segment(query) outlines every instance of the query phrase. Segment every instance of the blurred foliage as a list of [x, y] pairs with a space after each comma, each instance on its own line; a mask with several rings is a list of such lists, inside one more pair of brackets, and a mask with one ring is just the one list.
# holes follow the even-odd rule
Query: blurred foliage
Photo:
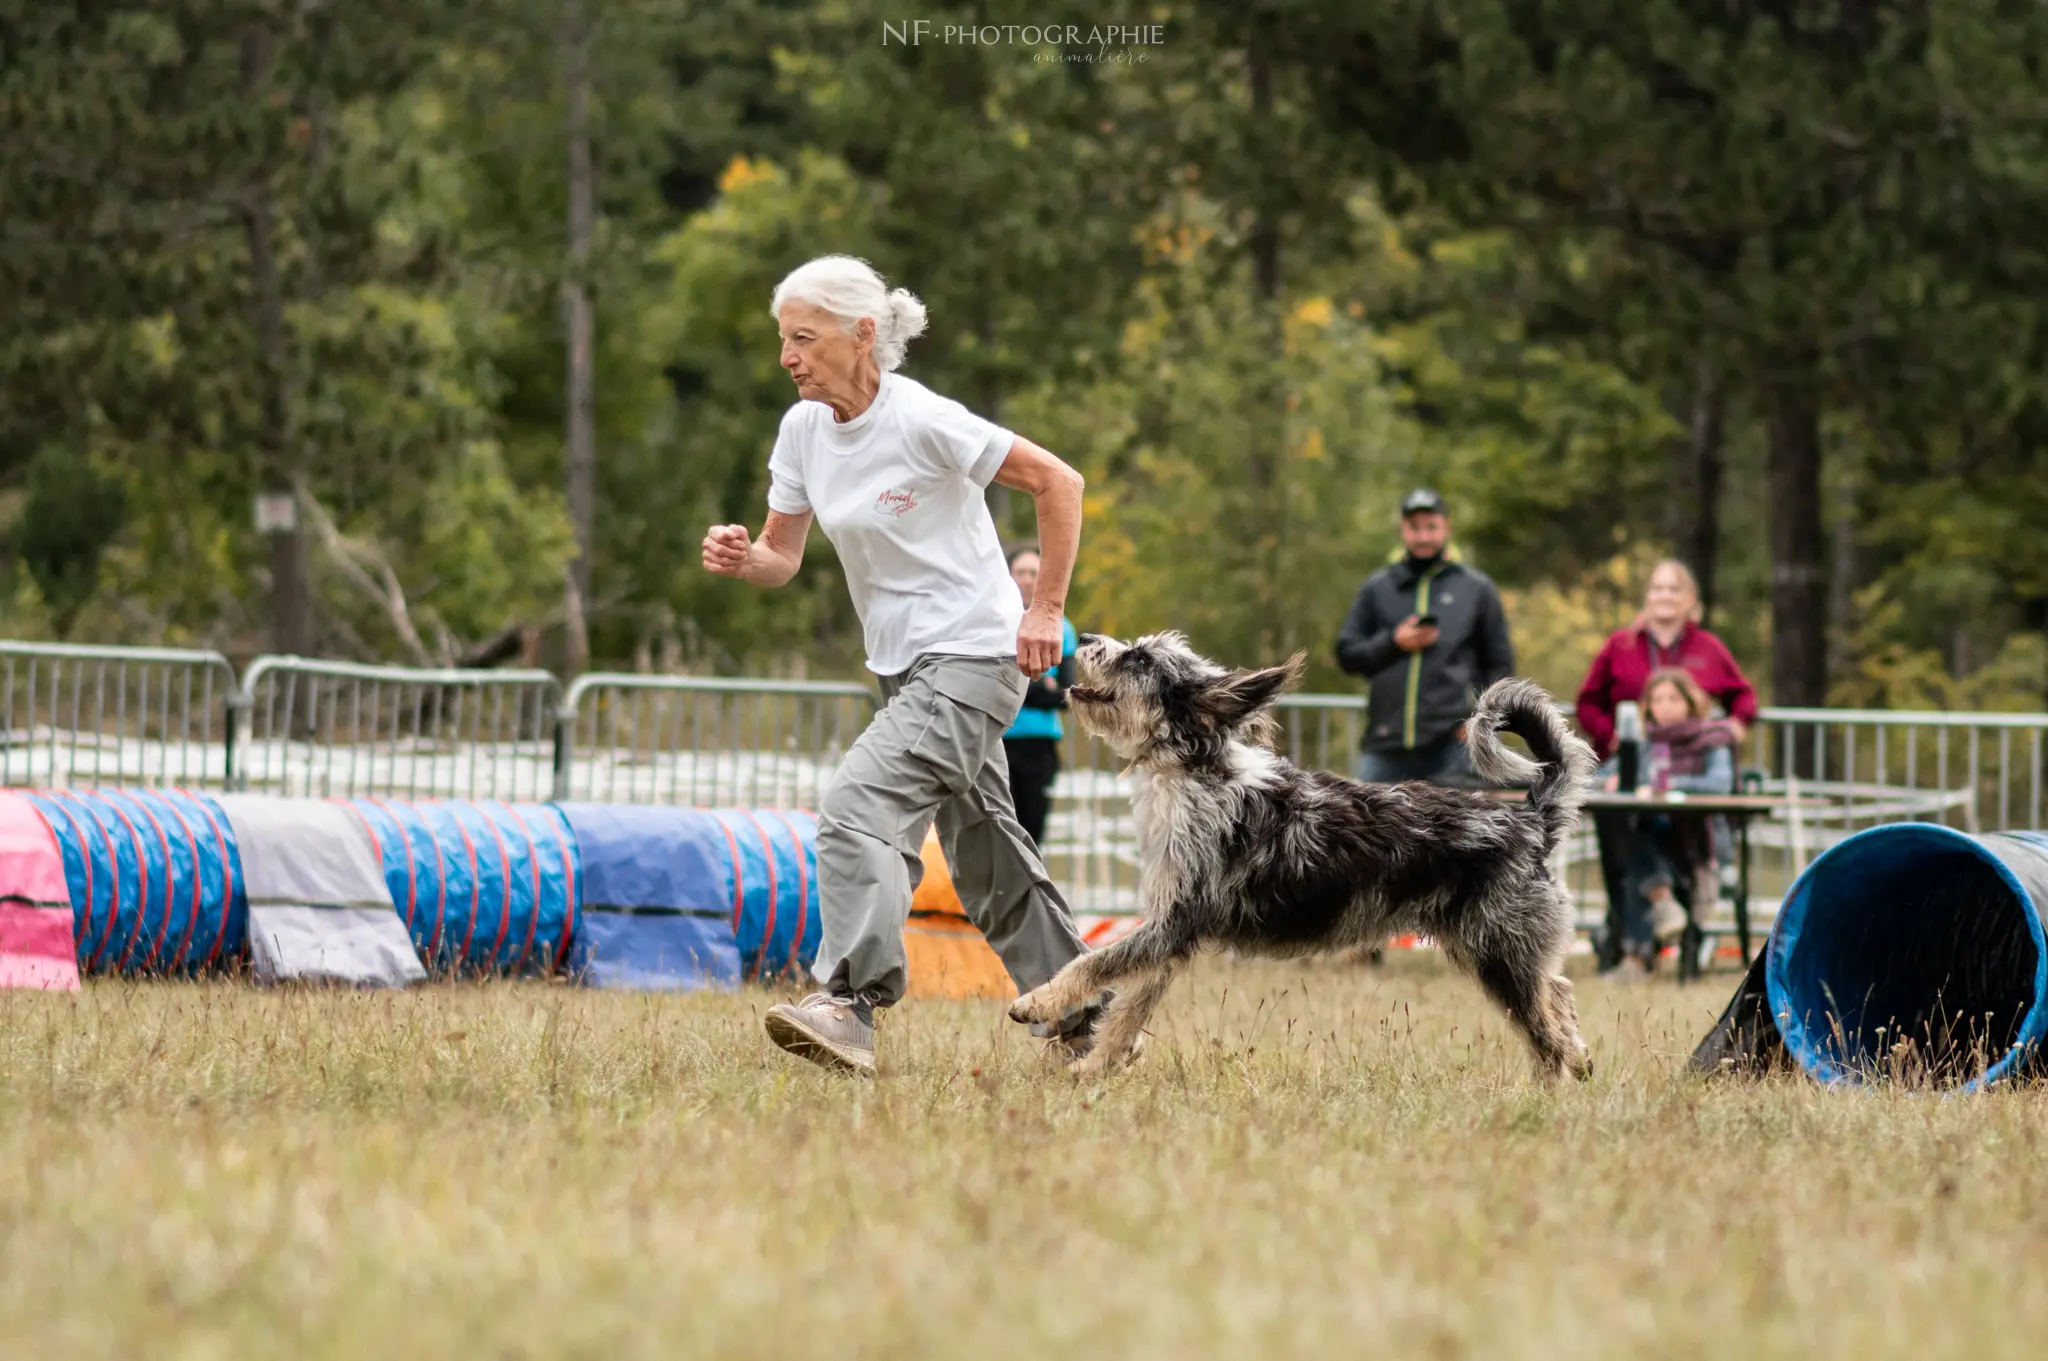
[[[706, 577], [696, 559], [706, 523], [759, 520], [772, 432], [790, 399], [765, 302], [783, 272], [823, 251], [859, 253], [926, 298], [934, 321], [905, 370], [1070, 458], [1090, 479], [1083, 555], [1068, 612], [1085, 626], [1128, 632], [1171, 624], [1232, 661], [1310, 650], [1313, 686], [1342, 687], [1329, 648], [1348, 598], [1397, 543], [1392, 506], [1412, 484], [1440, 486], [1467, 556], [1506, 589], [1525, 671], [1566, 692], [1603, 634], [1628, 618], [1646, 566], [1703, 522], [1688, 446], [1696, 370], [1723, 376], [1714, 625], [1767, 685], [1774, 637], [1827, 636], [1829, 698], [1862, 705], [2038, 706], [2048, 692], [2048, 282], [2044, 11], [1985, 0], [1902, 7], [1457, 0], [928, 4], [932, 23], [1163, 24], [1166, 41], [1106, 63], [1049, 47], [888, 40], [900, 7], [874, 0], [588, 1], [599, 219], [586, 276], [597, 310], [598, 513], [590, 628], [597, 663], [784, 674], [856, 671], [859, 629], [822, 534], [795, 584], [768, 594]], [[0, 203], [0, 630], [12, 635], [265, 647], [272, 587], [251, 498], [284, 465], [332, 521], [335, 541], [308, 540], [320, 648], [344, 656], [405, 658], [391, 603], [443, 660], [511, 630], [553, 627], [572, 543], [563, 496], [565, 163], [560, 44], [574, 0], [335, 5], [173, 2], [13, 5], [0, 12]], [[1817, 422], [1821, 512], [1796, 545], [1774, 537], [1797, 419]], [[251, 205], [272, 213], [283, 336], [265, 340]], [[1006, 538], [1031, 537], [1030, 505], [994, 497]]]
[[1662, 555], [1649, 544], [1637, 544], [1587, 568], [1571, 580], [1540, 582], [1503, 591], [1503, 606], [1517, 626], [1515, 635], [1518, 669], [1566, 701], [1575, 695], [1591, 659], [1614, 631], [1628, 625], [1637, 615], [1651, 572]]

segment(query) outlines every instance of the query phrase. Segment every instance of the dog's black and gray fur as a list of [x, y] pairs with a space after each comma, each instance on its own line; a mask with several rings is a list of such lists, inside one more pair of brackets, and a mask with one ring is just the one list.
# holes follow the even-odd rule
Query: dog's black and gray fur
[[[1562, 963], [1573, 931], [1569, 899], [1550, 867], [1551, 852], [1575, 825], [1594, 757], [1535, 683], [1508, 678], [1487, 689], [1466, 728], [1474, 770], [1491, 785], [1528, 784], [1526, 804], [1420, 783], [1374, 786], [1299, 768], [1270, 750], [1272, 702], [1299, 676], [1302, 657], [1266, 671], [1230, 671], [1196, 655], [1178, 633], [1161, 633], [1129, 643], [1088, 635], [1076, 655], [1082, 683], [1067, 692], [1079, 719], [1132, 763], [1144, 923], [1123, 941], [1077, 959], [1009, 1009], [1017, 1021], [1056, 1020], [1111, 988], [1116, 995], [1079, 1070], [1104, 1071], [1131, 1054], [1147, 1018], [1182, 965], [1205, 945], [1274, 956], [1379, 944], [1398, 932], [1424, 933], [1474, 976], [1526, 1036], [1545, 1077], [1591, 1072]], [[1533, 762], [1501, 745], [1501, 729], [1521, 737], [1538, 759]]]

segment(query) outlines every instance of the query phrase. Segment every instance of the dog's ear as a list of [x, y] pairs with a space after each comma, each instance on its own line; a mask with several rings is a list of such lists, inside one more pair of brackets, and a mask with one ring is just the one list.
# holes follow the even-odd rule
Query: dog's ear
[[1273, 703], [1280, 694], [1297, 683], [1305, 666], [1306, 652], [1298, 652], [1281, 665], [1256, 671], [1237, 671], [1205, 689], [1200, 695], [1199, 706], [1216, 726], [1226, 729], [1236, 727]]

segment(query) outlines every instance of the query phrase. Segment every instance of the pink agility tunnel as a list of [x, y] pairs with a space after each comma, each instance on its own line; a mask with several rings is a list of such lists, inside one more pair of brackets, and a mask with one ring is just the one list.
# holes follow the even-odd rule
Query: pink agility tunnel
[[0, 987], [76, 991], [80, 985], [72, 903], [58, 840], [33, 804], [16, 794], [0, 794]]

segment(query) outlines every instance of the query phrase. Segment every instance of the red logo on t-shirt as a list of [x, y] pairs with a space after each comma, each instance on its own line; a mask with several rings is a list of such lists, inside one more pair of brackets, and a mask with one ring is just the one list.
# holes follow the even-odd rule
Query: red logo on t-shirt
[[875, 508], [877, 513], [900, 517], [917, 507], [917, 501], [913, 493], [907, 490], [883, 490], [876, 499]]

